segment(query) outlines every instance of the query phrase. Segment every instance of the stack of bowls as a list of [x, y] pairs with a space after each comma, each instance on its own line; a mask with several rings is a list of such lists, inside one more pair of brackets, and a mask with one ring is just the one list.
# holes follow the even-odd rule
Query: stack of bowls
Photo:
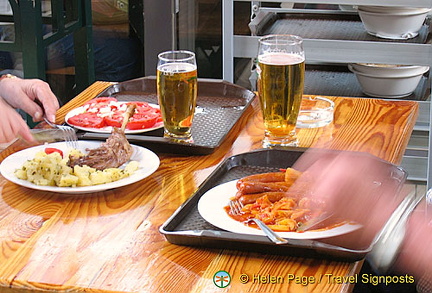
[[358, 6], [358, 13], [367, 32], [372, 35], [383, 38], [392, 39], [407, 39], [416, 37], [424, 22], [427, 15], [431, 10], [430, 8], [420, 8], [398, 7], [370, 6]]
[[349, 70], [355, 73], [357, 79], [364, 93], [372, 97], [391, 98], [401, 98], [411, 95], [417, 87], [424, 73], [425, 73], [429, 70], [429, 66], [388, 65], [382, 64], [349, 64], [348, 66]]

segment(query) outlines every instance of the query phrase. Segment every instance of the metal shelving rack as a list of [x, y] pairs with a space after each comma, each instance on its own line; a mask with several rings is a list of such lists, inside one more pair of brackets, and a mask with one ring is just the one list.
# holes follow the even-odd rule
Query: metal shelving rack
[[[307, 63], [334, 63], [338, 64], [351, 63], [378, 63], [412, 65], [426, 65], [432, 67], [432, 45], [429, 41], [425, 43], [395, 42], [385, 42], [378, 39], [365, 41], [351, 40], [313, 39], [305, 38], [304, 45]], [[223, 24], [223, 79], [234, 82], [234, 58], [255, 58], [258, 48], [258, 36], [234, 35], [234, 2], [251, 2], [251, 15], [257, 15], [261, 12], [292, 13], [296, 9], [270, 8], [260, 8], [260, 2], [247, 0], [223, 0], [222, 4]], [[425, 181], [430, 189], [432, 182], [432, 134], [432, 128], [431, 124], [432, 110], [430, 106], [430, 95], [428, 101], [419, 101], [420, 110], [419, 117], [417, 122], [402, 164], [410, 175], [409, 179], [420, 182]], [[301, 0], [293, 2], [298, 3], [356, 5], [403, 6], [432, 8], [432, 0], [394, 0], [390, 1], [368, 0], [318, 0], [312, 1]], [[428, 83], [432, 85], [432, 78], [429, 77]], [[282, 2], [280, 1], [270, 0], [265, 2]], [[333, 13], [329, 9], [326, 13]], [[281, 1], [285, 3], [294, 1]]]

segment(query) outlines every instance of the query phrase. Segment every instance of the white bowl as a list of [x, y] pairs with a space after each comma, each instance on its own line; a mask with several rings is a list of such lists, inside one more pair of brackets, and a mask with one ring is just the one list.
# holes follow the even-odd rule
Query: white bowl
[[429, 70], [429, 67], [425, 66], [405, 66], [389, 65], [385, 66], [381, 65], [365, 64], [349, 64], [348, 66], [349, 70], [355, 73], [357, 79], [364, 93], [372, 97], [391, 98], [400, 98], [408, 96], [414, 92], [418, 85], [421, 79], [423, 74]]
[[430, 8], [417, 8], [395, 7], [367, 6], [358, 6], [358, 13], [367, 32], [372, 35], [383, 38], [390, 39], [407, 39], [416, 37], [424, 22], [427, 15], [431, 10]]
[[428, 71], [430, 67], [424, 66], [401, 65], [385, 64], [363, 63], [358, 63], [354, 64], [350, 64], [350, 65], [354, 71], [368, 75], [374, 76], [391, 77], [405, 77], [410, 76], [421, 75]]

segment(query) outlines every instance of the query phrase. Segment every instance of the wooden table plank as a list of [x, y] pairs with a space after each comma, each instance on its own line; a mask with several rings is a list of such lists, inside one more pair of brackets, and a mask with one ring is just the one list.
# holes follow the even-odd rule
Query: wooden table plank
[[[31, 290], [69, 290], [103, 292], [223, 292], [342, 292], [349, 291], [352, 285], [326, 282], [305, 285], [288, 282], [288, 276], [318, 276], [324, 273], [332, 273], [336, 276], [350, 276], [358, 272], [362, 262], [342, 262], [217, 249], [197, 248], [179, 246], [168, 243], [158, 230], [173, 212], [190, 196], [218, 165], [226, 157], [261, 147], [263, 132], [262, 120], [259, 110], [259, 102], [255, 100], [221, 146], [212, 154], [204, 156], [188, 156], [160, 154], [161, 166], [152, 176], [134, 184], [89, 196], [78, 195], [66, 196], [60, 194], [29, 190], [15, 185], [0, 177], [0, 286]], [[298, 130], [301, 146], [366, 151], [396, 164], [400, 163], [418, 113], [418, 103], [407, 101], [397, 102], [382, 100], [332, 98], [336, 103], [335, 122], [323, 128]], [[98, 94], [112, 83], [97, 82], [58, 111], [57, 122], [62, 122], [67, 112]], [[242, 274], [252, 276], [284, 276], [284, 282], [279, 284], [267, 284], [251, 281], [243, 285], [239, 279]], [[212, 278], [218, 270], [227, 270], [233, 278], [229, 288], [219, 290], [213, 283]], [[0, 153], [0, 161], [13, 152], [28, 146], [20, 140]]]

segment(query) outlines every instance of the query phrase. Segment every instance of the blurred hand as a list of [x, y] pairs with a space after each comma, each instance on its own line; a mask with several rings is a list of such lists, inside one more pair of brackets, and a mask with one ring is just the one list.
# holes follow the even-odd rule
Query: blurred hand
[[[305, 153], [296, 163], [293, 167], [305, 173], [295, 182], [294, 188], [303, 188], [307, 186], [309, 190], [308, 195], [313, 197], [320, 204], [324, 203], [327, 210], [342, 218], [356, 221], [364, 226], [362, 234], [355, 234], [356, 239], [350, 239], [359, 242], [365, 239], [369, 242], [383, 226], [403, 197], [407, 195], [409, 187], [401, 189], [400, 194], [396, 194], [398, 183], [380, 185], [380, 182], [385, 182], [389, 177], [388, 166], [372, 156], [366, 155], [357, 155], [351, 152], [342, 152], [336, 155], [325, 154], [321, 151], [310, 150]], [[400, 273], [408, 273], [414, 275], [417, 281], [426, 273], [432, 272], [432, 234], [431, 215], [426, 216], [424, 204], [416, 209], [409, 221], [406, 234], [400, 255], [396, 263], [396, 267]], [[345, 237], [349, 238], [350, 234]]]
[[303, 171], [303, 175], [297, 180], [293, 188], [302, 188], [306, 186], [310, 191], [308, 196], [311, 197], [328, 211], [343, 219], [353, 220], [363, 225], [367, 233], [364, 237], [372, 238], [382, 227], [398, 204], [396, 200], [396, 191], [398, 183], [390, 184], [388, 165], [371, 155], [351, 152], [342, 152], [338, 153], [309, 150], [299, 159], [293, 167], [298, 170]]
[[432, 240], [432, 234], [431, 215], [426, 214], [423, 205], [420, 205], [413, 213], [409, 221], [406, 232], [405, 239], [396, 263], [396, 269], [401, 272], [409, 271], [411, 273], [416, 276], [416, 281], [417, 281], [426, 274], [429, 279], [429, 282], [432, 282], [432, 250], [431, 246]]

